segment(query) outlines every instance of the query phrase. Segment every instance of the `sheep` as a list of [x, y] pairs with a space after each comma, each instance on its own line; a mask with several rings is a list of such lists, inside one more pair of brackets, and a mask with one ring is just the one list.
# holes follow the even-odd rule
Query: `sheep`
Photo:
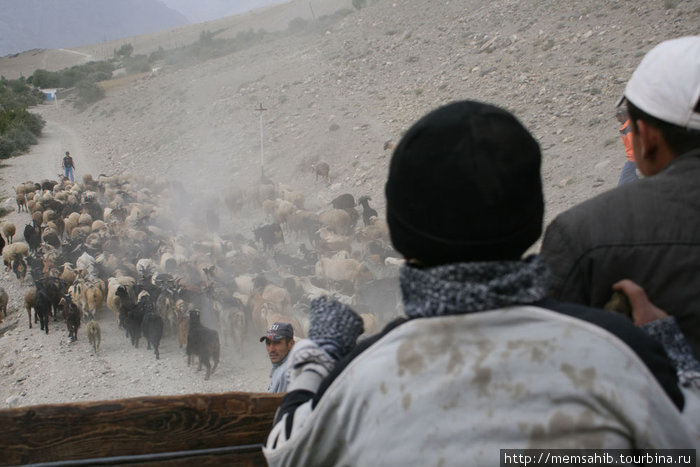
[[64, 280], [70, 284], [74, 283], [78, 276], [77, 271], [73, 268], [71, 263], [67, 262], [62, 265], [63, 269], [58, 277]]
[[350, 237], [330, 232], [327, 227], [323, 227], [317, 231], [319, 238], [316, 243], [318, 252], [322, 253], [344, 251], [351, 252], [352, 250], [350, 241]]
[[349, 213], [343, 209], [330, 209], [319, 214], [319, 220], [322, 225], [327, 227], [340, 235], [346, 235], [349, 233], [351, 222], [351, 218]]
[[32, 224], [33, 224], [35, 228], [40, 228], [43, 222], [43, 214], [41, 210], [40, 209], [38, 210], [34, 210], [31, 215], [32, 219]]
[[7, 292], [6, 292], [4, 288], [0, 287], [0, 324], [2, 321], [2, 316], [7, 317], [7, 308], [9, 300], [9, 296]]
[[42, 237], [43, 242], [51, 246], [56, 249], [61, 248], [62, 244], [60, 237], [56, 229], [47, 227], [44, 231]]
[[20, 242], [6, 245], [2, 252], [3, 261], [6, 268], [6, 271], [10, 271], [14, 262], [16, 258], [26, 256], [29, 252], [29, 248], [27, 244], [23, 242]]
[[312, 165], [312, 170], [316, 176], [315, 180], [318, 181], [319, 176], [327, 182], [325, 183], [330, 183], [329, 168], [329, 164], [323, 161], [318, 161], [316, 164]]
[[81, 306], [83, 313], [86, 318], [94, 319], [98, 312], [102, 311], [104, 299], [104, 283], [97, 277], [92, 279], [78, 279], [70, 289], [75, 292], [71, 294], [74, 298]]
[[296, 211], [297, 207], [292, 202], [285, 200], [276, 200], [276, 207], [273, 214], [273, 217], [276, 223], [281, 224], [286, 223], [287, 219], [290, 215]]
[[[187, 341], [186, 351], [188, 358], [188, 366], [190, 365], [193, 356], [197, 355], [199, 359], [199, 363], [198, 372], [202, 369], [203, 364], [207, 370], [204, 379], [209, 380], [210, 376], [215, 370], [219, 362], [220, 346], [218, 332], [203, 326], [200, 319], [200, 311], [196, 309], [192, 309], [189, 315], [189, 327]], [[210, 358], [214, 361], [213, 367], [210, 362]]]
[[80, 214], [76, 212], [72, 212], [68, 217], [64, 219], [64, 227], [65, 225], [64, 231], [66, 235], [71, 235], [74, 228], [76, 228], [79, 224]]
[[14, 236], [16, 232], [16, 228], [14, 224], [10, 222], [5, 222], [2, 227], [2, 231], [6, 239], [8, 245], [13, 243], [13, 236]]
[[18, 209], [18, 213], [23, 211], [28, 213], [27, 199], [25, 194], [17, 194], [16, 197], [16, 201]]
[[55, 211], [51, 209], [46, 209], [42, 214], [42, 222], [45, 224], [55, 219], [56, 217], [56, 213]]
[[28, 181], [24, 183], [16, 186], [15, 185], [14, 189], [17, 195], [27, 195], [35, 192], [37, 188], [33, 182]]
[[331, 201], [333, 208], [338, 209], [343, 209], [354, 208], [356, 205], [353, 195], [348, 193], [345, 193], [338, 196]]
[[35, 311], [35, 322], [39, 321], [38, 320], [38, 316], [36, 312], [36, 294], [37, 290], [36, 287], [31, 287], [25, 292], [24, 299], [24, 306], [27, 312], [29, 321], [29, 328], [32, 329], [32, 317], [31, 312], [33, 308]]
[[351, 258], [333, 257], [331, 258], [320, 258], [316, 265], [316, 276], [323, 277], [335, 281], [348, 281], [356, 286], [358, 283], [365, 282], [373, 277], [367, 266], [357, 260]]
[[76, 261], [76, 270], [80, 275], [95, 276], [95, 258], [86, 252], [84, 252]]
[[303, 209], [304, 207], [305, 197], [303, 192], [297, 191], [286, 190], [282, 192], [284, 200], [290, 202], [298, 209]]
[[388, 226], [386, 222], [372, 217], [370, 225], [358, 229], [356, 233], [356, 240], [362, 244], [362, 250], [363, 254], [367, 252], [369, 243], [375, 240], [380, 240], [387, 244], [390, 242], [390, 236]]
[[287, 314], [291, 313], [291, 300], [289, 292], [284, 288], [271, 284], [266, 284], [262, 290], [261, 295], [263, 299], [274, 304], [276, 308], [280, 313]]
[[93, 349], [96, 355], [98, 351], [101, 343], [101, 329], [99, 323], [92, 318], [86, 325], [86, 331], [89, 342]]
[[371, 217], [378, 217], [377, 211], [369, 206], [369, 201], [372, 199], [368, 196], [361, 196], [358, 200], [358, 204], [363, 206], [362, 216], [363, 222], [365, 226], [371, 225]]
[[321, 225], [320, 223], [318, 214], [304, 210], [297, 210], [287, 217], [287, 226], [289, 230], [294, 233], [297, 241], [302, 234], [306, 234], [310, 241], [314, 241], [313, 235]]

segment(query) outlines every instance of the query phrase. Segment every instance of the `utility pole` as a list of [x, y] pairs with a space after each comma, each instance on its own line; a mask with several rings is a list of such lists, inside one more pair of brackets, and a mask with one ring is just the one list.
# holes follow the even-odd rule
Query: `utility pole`
[[264, 109], [261, 102], [258, 108], [254, 109], [260, 113], [259, 123], [260, 125], [260, 157], [261, 177], [264, 177], [264, 154], [263, 131], [263, 112], [267, 110], [265, 107]]

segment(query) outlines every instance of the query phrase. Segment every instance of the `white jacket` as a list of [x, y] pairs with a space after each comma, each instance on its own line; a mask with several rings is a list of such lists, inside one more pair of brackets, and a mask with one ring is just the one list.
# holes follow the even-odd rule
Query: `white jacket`
[[[333, 381], [313, 408], [310, 400], [278, 420], [263, 451], [270, 465], [328, 466], [435, 465], [495, 466], [500, 464], [500, 449], [549, 448], [699, 448], [700, 441], [640, 357], [616, 336], [592, 323], [536, 306], [520, 306], [497, 310], [460, 315], [414, 319], [398, 326], [353, 359]], [[293, 414], [292, 428], [287, 433], [286, 424]]]

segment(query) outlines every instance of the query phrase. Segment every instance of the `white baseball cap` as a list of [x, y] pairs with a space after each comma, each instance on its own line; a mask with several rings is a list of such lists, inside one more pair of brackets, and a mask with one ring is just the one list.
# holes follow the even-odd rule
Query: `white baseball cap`
[[688, 129], [700, 130], [700, 36], [688, 36], [662, 42], [646, 54], [627, 84], [623, 98], [618, 101], [618, 106], [625, 98], [633, 103], [637, 108], [658, 119]]

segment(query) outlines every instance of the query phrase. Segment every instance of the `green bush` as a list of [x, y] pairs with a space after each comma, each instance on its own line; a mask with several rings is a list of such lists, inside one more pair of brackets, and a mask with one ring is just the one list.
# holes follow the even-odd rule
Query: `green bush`
[[77, 96], [76, 106], [83, 108], [103, 98], [105, 94], [103, 89], [95, 83], [87, 80], [83, 80], [76, 84]]
[[133, 52], [133, 45], [129, 43], [125, 44], [123, 44], [120, 48], [120, 49], [114, 51], [114, 56], [118, 58], [126, 58], [130, 57]]
[[3, 136], [0, 136], [0, 159], [6, 159], [12, 156], [14, 149], [14, 147], [11, 141]]
[[79, 81], [88, 80], [94, 82], [102, 81], [110, 79], [114, 67], [114, 63], [103, 61], [97, 62], [89, 62], [85, 64], [75, 66], [54, 72], [38, 69], [28, 78], [27, 82], [39, 88], [69, 88], [75, 86]]
[[358, 10], [366, 6], [366, 0], [352, 0], [352, 5]]

